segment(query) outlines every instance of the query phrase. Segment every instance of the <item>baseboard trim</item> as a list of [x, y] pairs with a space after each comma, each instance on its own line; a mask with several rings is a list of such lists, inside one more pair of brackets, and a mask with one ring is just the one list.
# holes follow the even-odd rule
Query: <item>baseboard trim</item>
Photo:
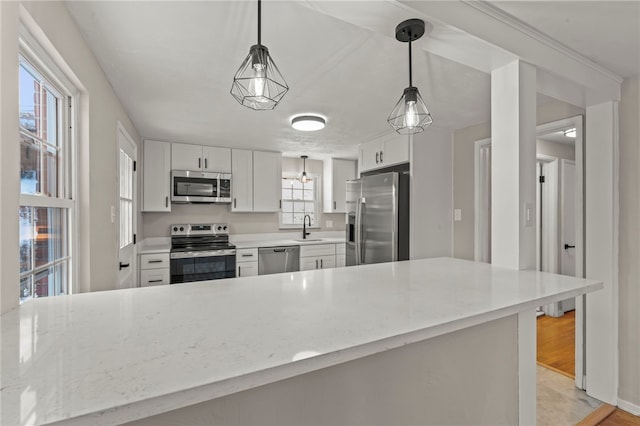
[[637, 405], [624, 400], [618, 399], [618, 406], [619, 408], [636, 416], [640, 416], [640, 405]]
[[599, 424], [616, 410], [616, 407], [608, 404], [604, 402], [602, 405], [592, 412], [586, 417], [582, 420], [575, 425], [577, 426], [595, 426]]

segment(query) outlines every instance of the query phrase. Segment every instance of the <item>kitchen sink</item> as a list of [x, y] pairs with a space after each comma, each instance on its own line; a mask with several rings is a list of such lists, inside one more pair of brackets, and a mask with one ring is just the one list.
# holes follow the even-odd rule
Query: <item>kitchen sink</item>
[[323, 239], [321, 238], [309, 238], [305, 239], [297, 239], [293, 241], [300, 242], [314, 242], [323, 241]]

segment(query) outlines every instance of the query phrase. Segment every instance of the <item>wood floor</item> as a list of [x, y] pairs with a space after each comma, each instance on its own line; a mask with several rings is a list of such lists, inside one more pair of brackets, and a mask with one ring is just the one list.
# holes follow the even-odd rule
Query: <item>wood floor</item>
[[538, 364], [565, 375], [572, 378], [575, 378], [575, 311], [569, 311], [562, 316], [556, 318], [543, 315], [537, 318], [537, 360]]
[[[544, 367], [574, 379], [575, 367], [575, 311], [571, 311], [558, 318], [550, 317], [544, 315], [537, 318], [537, 362]], [[595, 410], [577, 424], [587, 426], [640, 426], [640, 418], [627, 412], [603, 403], [603, 406]], [[550, 409], [548, 401], [545, 405], [545, 410]], [[564, 405], [559, 411], [567, 411]], [[553, 419], [558, 420], [557, 414], [554, 414]], [[553, 399], [558, 399], [561, 395], [556, 395]]]

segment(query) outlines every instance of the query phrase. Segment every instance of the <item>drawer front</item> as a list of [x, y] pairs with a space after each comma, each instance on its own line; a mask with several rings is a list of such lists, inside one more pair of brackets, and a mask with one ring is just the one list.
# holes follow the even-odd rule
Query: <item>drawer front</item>
[[340, 244], [336, 244], [336, 255], [344, 255], [346, 252], [346, 244], [344, 243], [338, 243]]
[[168, 284], [170, 283], [170, 273], [168, 268], [164, 268], [160, 269], [149, 269], [140, 271], [140, 286], [142, 287], [159, 285]]
[[320, 268], [322, 269], [326, 269], [335, 268], [336, 266], [336, 259], [335, 255], [329, 255], [327, 256], [320, 256], [319, 258], [320, 264]]
[[319, 244], [315, 245], [300, 245], [300, 257], [316, 256], [335, 255], [335, 250], [336, 244]]
[[170, 264], [169, 257], [169, 253], [160, 253], [156, 254], [146, 254], [140, 255], [140, 269], [143, 270], [150, 269], [169, 268]]
[[258, 248], [248, 248], [244, 249], [236, 249], [236, 263], [258, 261]]

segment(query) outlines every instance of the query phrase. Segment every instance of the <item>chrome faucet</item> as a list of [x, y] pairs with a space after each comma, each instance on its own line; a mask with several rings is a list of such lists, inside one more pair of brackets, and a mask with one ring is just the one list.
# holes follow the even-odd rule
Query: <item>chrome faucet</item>
[[303, 239], [306, 239], [307, 235], [310, 235], [310, 232], [307, 232], [306, 229], [306, 219], [309, 218], [309, 225], [307, 226], [311, 227], [311, 218], [308, 214], [304, 216], [303, 221]]

